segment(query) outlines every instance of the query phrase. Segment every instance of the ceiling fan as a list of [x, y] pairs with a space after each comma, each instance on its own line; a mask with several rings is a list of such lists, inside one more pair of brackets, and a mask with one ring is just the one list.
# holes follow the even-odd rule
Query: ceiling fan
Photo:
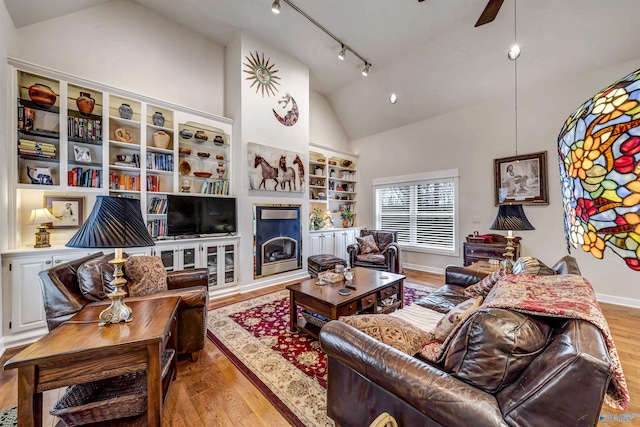
[[[475, 25], [477, 27], [488, 23], [493, 21], [496, 17], [502, 5], [504, 0], [489, 0], [489, 1]], [[418, 0], [419, 3], [425, 0]]]

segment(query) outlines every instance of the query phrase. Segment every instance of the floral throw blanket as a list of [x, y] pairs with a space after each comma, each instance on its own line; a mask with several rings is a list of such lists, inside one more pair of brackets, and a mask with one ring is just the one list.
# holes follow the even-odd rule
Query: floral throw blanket
[[[628, 407], [630, 398], [619, 357], [607, 323], [596, 300], [594, 290], [583, 276], [566, 274], [567, 275], [509, 275], [500, 279], [489, 293], [480, 308], [504, 308], [531, 315], [577, 319], [589, 322], [596, 326], [603, 334], [613, 366], [614, 372], [605, 397], [605, 403], [610, 407], [623, 410]], [[439, 363], [444, 357], [450, 341], [466, 319], [462, 319], [444, 342], [432, 341], [426, 344], [420, 352], [426, 358]]]

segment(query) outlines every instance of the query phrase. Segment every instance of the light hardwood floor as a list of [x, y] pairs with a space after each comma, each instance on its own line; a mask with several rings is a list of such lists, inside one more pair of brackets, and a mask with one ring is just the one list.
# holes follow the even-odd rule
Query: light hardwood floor
[[[226, 426], [262, 427], [287, 426], [287, 422], [280, 414], [253, 385], [208, 339], [198, 362], [183, 360], [178, 361], [179, 376], [171, 386], [164, 409], [163, 426], [195, 427]], [[640, 325], [640, 309], [602, 303], [602, 309], [608, 322], [620, 356], [631, 395], [631, 405], [626, 411], [617, 411], [603, 406], [603, 413], [616, 414], [640, 414], [640, 342], [635, 335]], [[1, 370], [0, 375], [0, 409], [17, 405], [17, 379], [16, 370]], [[284, 284], [257, 291], [210, 301], [211, 309], [285, 288]], [[408, 280], [417, 283], [439, 285], [443, 283], [443, 276], [413, 271], [406, 271]], [[44, 407], [49, 409], [62, 394], [61, 390], [44, 393]], [[627, 423], [612, 422], [607, 425], [640, 425], [640, 416]], [[20, 349], [9, 349], [0, 360], [2, 364]], [[44, 426], [54, 426], [58, 420], [46, 414]]]

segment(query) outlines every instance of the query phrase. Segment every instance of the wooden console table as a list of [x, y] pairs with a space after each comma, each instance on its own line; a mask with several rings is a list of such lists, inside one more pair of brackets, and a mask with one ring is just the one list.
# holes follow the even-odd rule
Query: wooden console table
[[[18, 425], [22, 427], [42, 426], [42, 395], [44, 391], [140, 371], [147, 370], [147, 416], [148, 426], [160, 426], [162, 421], [163, 392], [161, 373], [161, 355], [165, 348], [174, 348], [177, 341], [176, 315], [180, 297], [126, 301], [133, 311], [133, 322], [112, 324], [101, 327], [97, 326], [99, 313], [107, 306], [102, 304], [84, 308], [70, 319], [19, 353], [5, 364], [5, 369], [18, 368]], [[172, 362], [173, 373], [166, 375], [175, 375], [175, 357]]]
[[[503, 260], [506, 250], [507, 242], [505, 237], [497, 234], [490, 234], [494, 239], [493, 243], [475, 242], [470, 242], [468, 241], [463, 243], [463, 249], [464, 265], [467, 266], [479, 261], [487, 261], [490, 259], [496, 259]], [[520, 256], [520, 237], [515, 237], [513, 242], [514, 250], [514, 263]]]

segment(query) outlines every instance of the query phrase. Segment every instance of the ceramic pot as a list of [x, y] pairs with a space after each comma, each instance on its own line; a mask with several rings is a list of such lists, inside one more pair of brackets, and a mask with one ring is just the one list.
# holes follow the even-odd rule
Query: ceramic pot
[[153, 123], [154, 125], [159, 126], [164, 126], [165, 119], [161, 112], [155, 112], [152, 117]]
[[208, 137], [204, 131], [198, 130], [194, 136], [194, 138], [195, 138], [201, 142], [209, 140], [208, 139]]
[[131, 119], [133, 115], [133, 111], [130, 105], [125, 103], [123, 103], [119, 108], [119, 114], [121, 118], [129, 120]]
[[80, 92], [80, 96], [76, 100], [76, 104], [78, 109], [81, 113], [88, 114], [92, 113], [95, 105], [95, 101], [88, 92]]
[[35, 103], [47, 105], [51, 106], [55, 104], [57, 96], [53, 90], [49, 87], [39, 83], [37, 83], [31, 86], [30, 86], [28, 91], [31, 99]]
[[214, 144], [220, 146], [224, 145], [224, 141], [222, 137], [223, 136], [218, 135], [216, 137], [215, 135], [214, 141], [213, 139]]
[[29, 131], [33, 129], [33, 127], [35, 120], [35, 113], [33, 109], [25, 107], [24, 110], [23, 128], [25, 131]]
[[152, 138], [154, 146], [158, 148], [167, 149], [169, 145], [170, 141], [170, 135], [163, 131], [158, 131], [154, 133], [153, 132]]
[[225, 170], [225, 168], [221, 168], [219, 166], [216, 170], [219, 179], [220, 177], [220, 179], [224, 178]]
[[189, 139], [193, 137], [193, 133], [190, 131], [186, 129], [184, 129], [179, 132], [180, 136], [185, 139]]
[[53, 185], [53, 182], [51, 168], [33, 168], [27, 165], [27, 175], [31, 181], [32, 184], [49, 185]]

